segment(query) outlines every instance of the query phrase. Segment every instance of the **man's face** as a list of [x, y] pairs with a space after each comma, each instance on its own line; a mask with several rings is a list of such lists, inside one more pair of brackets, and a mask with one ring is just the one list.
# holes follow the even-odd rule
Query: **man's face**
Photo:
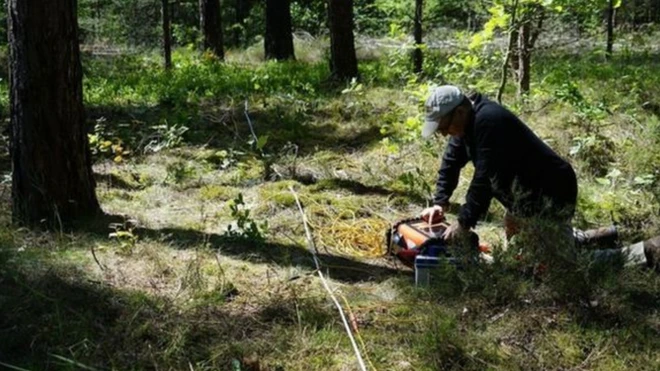
[[465, 111], [462, 106], [457, 107], [448, 114], [440, 118], [438, 127], [437, 132], [446, 137], [447, 135], [459, 137], [463, 136], [465, 132]]

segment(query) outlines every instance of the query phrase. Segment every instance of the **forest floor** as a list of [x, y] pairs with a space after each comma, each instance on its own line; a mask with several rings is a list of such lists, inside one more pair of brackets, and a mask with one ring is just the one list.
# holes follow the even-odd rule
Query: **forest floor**
[[[324, 275], [347, 315], [369, 370], [508, 369], [660, 369], [660, 275], [643, 268], [607, 269], [586, 263], [565, 277], [532, 275], [506, 252], [501, 225], [503, 209], [494, 201], [488, 216], [475, 231], [496, 250], [496, 264], [459, 271], [445, 266], [429, 289], [414, 288], [413, 272], [385, 256], [384, 234], [392, 222], [418, 214], [431, 196], [444, 140], [423, 141], [418, 138], [421, 100], [436, 75], [491, 94], [496, 90], [498, 62], [481, 66], [475, 74], [449, 66], [445, 55], [430, 56], [427, 69], [432, 75], [418, 83], [407, 71], [406, 57], [393, 52], [362, 55], [360, 83], [334, 85], [327, 82], [327, 66], [313, 45], [298, 45], [298, 62], [261, 63], [254, 49], [229, 54], [225, 64], [179, 49], [172, 72], [161, 72], [157, 55], [85, 57], [85, 94], [99, 201], [109, 217], [80, 227], [77, 231], [40, 232], [13, 227], [10, 223], [10, 184], [3, 182], [0, 244], [0, 365], [10, 369], [223, 370], [358, 370], [356, 357], [338, 312], [319, 279], [294, 197], [299, 196], [312, 229]], [[660, 58], [655, 50], [622, 51], [609, 63], [597, 52], [545, 54], [536, 60], [532, 97], [519, 101], [509, 89], [503, 102], [519, 114], [540, 136], [576, 167], [581, 188], [576, 226], [586, 228], [615, 222], [621, 226], [624, 244], [660, 234]], [[471, 168], [465, 170], [453, 201], [461, 203], [471, 176]]]

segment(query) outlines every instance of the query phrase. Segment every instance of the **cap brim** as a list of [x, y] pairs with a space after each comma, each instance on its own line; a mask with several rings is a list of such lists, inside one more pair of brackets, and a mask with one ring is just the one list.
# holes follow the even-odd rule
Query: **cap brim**
[[427, 138], [433, 135], [436, 131], [440, 123], [436, 120], [425, 120], [425, 122], [422, 129], [422, 133], [421, 133], [423, 138]]

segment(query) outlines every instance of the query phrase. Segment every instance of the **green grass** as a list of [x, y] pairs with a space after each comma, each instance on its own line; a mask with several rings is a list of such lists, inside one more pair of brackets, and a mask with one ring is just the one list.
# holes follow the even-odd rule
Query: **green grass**
[[[350, 303], [350, 316], [358, 326], [363, 354], [374, 367], [381, 370], [490, 369], [657, 369], [660, 365], [660, 275], [640, 269], [609, 270], [580, 265], [568, 274], [533, 274], [536, 261], [558, 257], [538, 251], [527, 262], [516, 261], [513, 250], [502, 251], [501, 210], [495, 203], [476, 231], [499, 250], [494, 266], [438, 270], [436, 284], [428, 290], [414, 289], [410, 272], [357, 246], [347, 249], [340, 237], [318, 234], [352, 225], [355, 234], [379, 240], [384, 232], [366, 230], [368, 221], [389, 222], [416, 214], [425, 205], [435, 178], [444, 141], [425, 142], [417, 138], [421, 100], [431, 80], [412, 80], [403, 56], [385, 50], [361, 64], [361, 84], [332, 84], [316, 44], [308, 43], [296, 62], [263, 63], [258, 60], [259, 47], [229, 53], [224, 65], [186, 50], [176, 50], [172, 72], [162, 72], [157, 54], [85, 58], [85, 102], [94, 135], [93, 145], [99, 197], [106, 212], [120, 217], [117, 227], [64, 232], [29, 232], [9, 225], [8, 186], [3, 184], [0, 247], [0, 362], [25, 369], [231, 369], [237, 363], [243, 369], [356, 369], [354, 356], [338, 315], [316, 276], [291, 188], [295, 188], [307, 212], [331, 286]], [[554, 51], [535, 56], [533, 95], [518, 102], [509, 88], [504, 102], [575, 166], [581, 183], [577, 226], [606, 225], [614, 221], [625, 227], [625, 243], [660, 234], [660, 144], [658, 105], [660, 66], [656, 55], [645, 51], [621, 51], [611, 63], [587, 49], [579, 55]], [[427, 67], [456, 84], [496, 87], [499, 61], [486, 62], [475, 75], [447, 65], [447, 55], [429, 55]], [[454, 201], [463, 200], [472, 170], [465, 169]], [[245, 115], [246, 111], [262, 146], [255, 146]], [[529, 249], [540, 241], [532, 239], [522, 243]]]

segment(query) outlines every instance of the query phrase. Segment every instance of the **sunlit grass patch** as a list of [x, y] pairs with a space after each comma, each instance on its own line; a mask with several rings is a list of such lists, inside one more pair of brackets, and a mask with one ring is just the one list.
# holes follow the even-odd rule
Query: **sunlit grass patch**
[[207, 201], [227, 201], [237, 197], [240, 192], [238, 189], [231, 187], [210, 184], [212, 185], [203, 186], [200, 190], [200, 199]]
[[[243, 52], [229, 51], [225, 64], [198, 55], [195, 50], [177, 49], [172, 72], [162, 72], [159, 54], [86, 60], [85, 100], [93, 119], [98, 196], [106, 212], [132, 219], [92, 236], [61, 232], [24, 234], [12, 228], [0, 229], [0, 304], [10, 303], [0, 320], [0, 329], [18, 329], [0, 347], [23, 367], [38, 369], [50, 360], [48, 354], [60, 354], [90, 367], [122, 369], [229, 369], [237, 364], [246, 369], [258, 364], [265, 369], [354, 369], [357, 363], [336, 310], [321, 285], [306, 243], [302, 219], [289, 186], [296, 190], [304, 208], [330, 284], [358, 328], [363, 354], [375, 368], [384, 370], [589, 368], [594, 369], [658, 369], [658, 275], [638, 269], [623, 270], [606, 286], [570, 274], [549, 276], [534, 274], [535, 261], [519, 262], [517, 254], [547, 242], [532, 238], [519, 249], [506, 250], [500, 225], [504, 210], [494, 202], [487, 219], [476, 228], [482, 240], [494, 246], [496, 264], [467, 270], [443, 265], [430, 289], [414, 289], [410, 270], [391, 270], [374, 280], [372, 272], [390, 263], [381, 256], [389, 223], [418, 214], [429, 202], [446, 139], [423, 141], [419, 138], [422, 95], [434, 80], [411, 80], [406, 56], [374, 51], [384, 58], [360, 62], [363, 80], [327, 85], [328, 69], [322, 57], [327, 40], [296, 40], [298, 62], [263, 62], [261, 42]], [[600, 56], [565, 57], [541, 54], [535, 59], [532, 96], [518, 101], [509, 86], [503, 99], [538, 135], [576, 167], [581, 187], [576, 224], [583, 228], [619, 222], [626, 243], [660, 232], [658, 176], [657, 60], [634, 53], [606, 63]], [[437, 67], [430, 75], [448, 72], [448, 80], [464, 87], [480, 75], [479, 86], [495, 87], [499, 79], [490, 61], [479, 74], [468, 76], [440, 68], [448, 60], [429, 52], [426, 64]], [[463, 203], [473, 171], [470, 164], [463, 171], [452, 201]], [[118, 159], [110, 149], [120, 143], [129, 152]], [[581, 298], [562, 295], [580, 289]], [[454, 222], [456, 209], [453, 205], [447, 218]]]

